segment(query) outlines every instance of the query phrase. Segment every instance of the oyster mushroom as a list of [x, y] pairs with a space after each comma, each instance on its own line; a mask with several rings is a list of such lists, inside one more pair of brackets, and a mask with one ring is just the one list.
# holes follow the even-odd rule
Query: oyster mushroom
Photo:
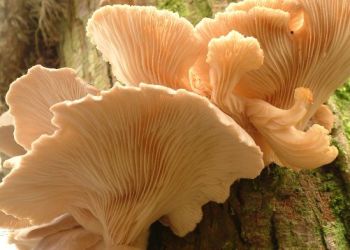
[[158, 84], [167, 86], [176, 89], [181, 88], [190, 89], [189, 80], [189, 70], [195, 61], [199, 52], [198, 40], [195, 34], [193, 25], [187, 19], [179, 17], [179, 15], [166, 10], [158, 10], [154, 7], [148, 7], [120, 5], [102, 7], [95, 12], [89, 21], [87, 27], [87, 33], [91, 40], [102, 53], [104, 59], [111, 63], [113, 72], [117, 79], [125, 84], [137, 86], [140, 83]]
[[51, 222], [40, 225], [18, 229], [10, 233], [9, 238], [9, 243], [16, 245], [17, 249], [22, 250], [48, 250], [46, 249], [54, 250], [69, 249], [73, 250], [98, 249], [93, 247], [100, 244], [102, 240], [100, 236], [90, 232], [81, 227], [75, 219], [70, 215], [65, 214], [56, 218]]
[[261, 152], [249, 135], [205, 98], [184, 90], [175, 91], [165, 87], [141, 84], [140, 87], [115, 87], [94, 97], [90, 95], [79, 100], [56, 104], [51, 109], [54, 115], [53, 124], [58, 128], [53, 134], [42, 136], [32, 144], [32, 149], [18, 161], [10, 163], [16, 165], [0, 186], [0, 208], [20, 218], [29, 218], [35, 224], [46, 223], [64, 213], [70, 214], [87, 230], [101, 235], [107, 249], [146, 248], [148, 232], [151, 223], [161, 218], [165, 221], [177, 235], [182, 236], [193, 230], [202, 217], [201, 206], [209, 201], [224, 202], [228, 196], [231, 183], [240, 178], [255, 178], [263, 168]]
[[52, 69], [46, 68], [40, 65], [36, 65], [29, 69], [27, 74], [19, 78], [11, 84], [8, 92], [6, 96], [6, 101], [9, 106], [9, 110], [14, 119], [15, 129], [15, 138], [17, 142], [27, 150], [31, 149], [31, 143], [44, 134], [51, 134], [55, 131], [55, 127], [50, 123], [53, 116], [49, 108], [55, 104], [67, 100], [75, 100], [85, 96], [90, 93], [96, 95], [100, 92], [96, 88], [83, 82], [72, 69], [67, 68], [57, 69]]
[[1, 152], [9, 156], [13, 156], [20, 155], [25, 153], [25, 150], [19, 145], [17, 143], [14, 138], [14, 123], [13, 118], [9, 112], [10, 111], [5, 111], [0, 117], [0, 152]]
[[331, 109], [326, 105], [321, 105], [317, 110], [315, 114], [312, 116], [311, 121], [310, 119], [311, 124], [319, 124], [325, 128], [330, 131], [333, 127], [335, 120], [335, 118]]
[[[332, 123], [331, 112], [322, 112], [322, 105], [329, 97], [350, 75], [350, 55], [346, 52], [350, 46], [350, 2], [345, 0], [291, 0], [280, 1], [268, 0], [263, 1], [250, 0], [231, 4], [224, 13], [217, 14], [214, 19], [205, 19], [195, 27], [201, 41], [201, 53], [193, 69], [194, 73], [201, 79], [195, 86], [198, 92], [203, 93], [212, 99], [218, 106], [232, 117], [251, 134], [264, 153], [265, 165], [273, 161], [295, 169], [318, 167], [332, 161], [337, 155], [337, 148], [329, 146], [330, 139], [327, 134]], [[233, 54], [227, 47], [214, 51], [213, 48], [229, 38], [232, 30], [236, 31], [247, 37], [254, 37], [264, 53], [264, 60], [259, 68], [248, 71], [231, 81], [219, 81], [214, 79], [224, 79], [232, 71], [236, 71], [239, 63], [246, 64], [246, 58], [233, 55], [229, 58], [233, 63], [225, 63], [220, 70], [214, 63], [226, 54]], [[307, 128], [312, 118], [327, 128], [317, 125]], [[256, 53], [255, 59], [260, 62], [262, 57]], [[220, 92], [219, 86], [223, 89], [231, 89], [227, 92]], [[320, 113], [328, 117], [323, 118], [319, 117]], [[237, 40], [231, 37], [231, 43]]]
[[[82, 80], [77, 77], [75, 72], [71, 69], [66, 68], [58, 69], [50, 69], [37, 65], [29, 69], [27, 74], [19, 78], [11, 84], [6, 97], [7, 104], [9, 105], [10, 110], [1, 115], [0, 120], [0, 152], [12, 157], [6, 164], [6, 168], [12, 169], [15, 161], [20, 160], [17, 156], [25, 154], [27, 150], [31, 150], [31, 143], [44, 134], [52, 134], [56, 128], [50, 123], [53, 116], [49, 109], [52, 105], [62, 101], [79, 99], [89, 93], [97, 95], [100, 92], [92, 86], [85, 84]], [[30, 222], [25, 219], [19, 219], [0, 211], [0, 226], [7, 228], [19, 228], [29, 226]]]
[[[0, 117], [0, 152], [7, 156], [12, 157], [24, 154], [25, 150], [19, 145], [17, 143], [14, 138], [13, 131], [14, 133], [14, 125], [13, 118], [9, 112], [10, 111], [5, 111]], [[20, 220], [10, 215], [8, 215], [0, 211], [0, 227], [12, 228], [16, 228], [25, 226], [29, 225], [29, 222], [25, 220]], [[1, 165], [1, 160], [0, 163]]]

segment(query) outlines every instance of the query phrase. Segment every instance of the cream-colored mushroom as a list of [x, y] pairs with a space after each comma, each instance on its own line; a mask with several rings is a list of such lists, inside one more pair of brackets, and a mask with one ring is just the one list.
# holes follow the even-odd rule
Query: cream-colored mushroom
[[[14, 138], [14, 125], [13, 118], [9, 112], [10, 111], [5, 111], [0, 117], [0, 151], [8, 156], [15, 156], [25, 154], [25, 150], [19, 145], [17, 143]], [[20, 220], [10, 215], [5, 214], [0, 209], [0, 227], [9, 228], [17, 228], [29, 225], [29, 222], [25, 220]], [[2, 163], [0, 160], [0, 164]]]
[[312, 116], [311, 121], [310, 119], [311, 124], [318, 124], [322, 126], [328, 130], [329, 132], [332, 129], [335, 121], [335, 118], [332, 111], [328, 106], [324, 104], [325, 105], [321, 105], [314, 115]]
[[[329, 146], [329, 138], [326, 131], [330, 129], [331, 119], [331, 113], [326, 112], [327, 119], [316, 118], [320, 123], [329, 127], [314, 126], [305, 131], [311, 119], [337, 87], [341, 85], [350, 75], [350, 54], [346, 52], [350, 46], [350, 2], [345, 0], [328, 1], [324, 0], [315, 0], [277, 1], [271, 0], [259, 1], [249, 0], [233, 4], [223, 13], [216, 15], [214, 19], [206, 19], [196, 26], [197, 33], [201, 38], [201, 54], [193, 69], [195, 74], [200, 77], [199, 86], [195, 85], [197, 92], [203, 92], [214, 101], [217, 105], [231, 116], [252, 135], [264, 152], [265, 164], [270, 163], [272, 158], [277, 162], [296, 169], [317, 167], [330, 162], [337, 156], [336, 148]], [[239, 32], [245, 36], [256, 38], [264, 54], [263, 64], [257, 69], [242, 73], [238, 76], [231, 72], [236, 72], [240, 64], [247, 65], [246, 60], [254, 61], [233, 55], [229, 59], [232, 63], [221, 64], [219, 71], [216, 64], [223, 56], [232, 53], [228, 47], [222, 46], [221, 50], [214, 50], [215, 44], [219, 45], [229, 38], [232, 30]], [[236, 76], [235, 81], [222, 81], [229, 74]], [[294, 109], [295, 103], [305, 103], [298, 109]], [[313, 163], [309, 159], [316, 155], [318, 160]], [[290, 116], [283, 115], [294, 111], [300, 112]], [[257, 62], [261, 61], [261, 55], [255, 55]], [[220, 93], [220, 89], [230, 89], [230, 91]], [[258, 112], [266, 114], [265, 120]], [[317, 143], [311, 138], [318, 138]], [[312, 147], [311, 143], [321, 148]], [[232, 43], [237, 41], [232, 37]], [[296, 120], [291, 122], [291, 116]]]
[[1, 152], [9, 156], [13, 156], [20, 155], [25, 153], [25, 150], [19, 145], [17, 143], [14, 138], [14, 123], [13, 118], [9, 112], [9, 111], [3, 113], [0, 117], [0, 152]]
[[9, 240], [9, 244], [15, 244], [18, 250], [63, 250], [61, 249], [80, 250], [92, 249], [96, 250], [95, 246], [102, 243], [102, 238], [98, 235], [88, 231], [81, 227], [74, 218], [70, 215], [65, 214], [48, 223], [40, 225], [18, 229], [10, 233]]
[[56, 69], [51, 69], [36, 65], [29, 69], [27, 74], [19, 78], [10, 85], [10, 88], [6, 96], [6, 101], [9, 106], [10, 113], [13, 117], [15, 126], [15, 140], [27, 150], [31, 148], [31, 143], [44, 134], [51, 134], [55, 131], [55, 127], [50, 123], [53, 116], [49, 109], [54, 104], [67, 100], [75, 100], [85, 96], [89, 93], [97, 95], [99, 91], [92, 86], [85, 84], [76, 74], [73, 70], [68, 68]]
[[[57, 70], [45, 68], [39, 65], [30, 68], [27, 74], [19, 78], [11, 84], [6, 97], [10, 110], [4, 113], [0, 118], [0, 151], [13, 158], [7, 161], [6, 168], [12, 169], [16, 161], [20, 158], [12, 156], [22, 155], [31, 148], [31, 143], [43, 134], [51, 134], [56, 128], [50, 123], [53, 116], [49, 109], [52, 105], [62, 101], [78, 99], [90, 93], [97, 95], [99, 91], [93, 87], [86, 84], [76, 76], [76, 73], [71, 69], [65, 68]], [[0, 226], [7, 228], [19, 228], [30, 225], [29, 221], [25, 219], [19, 219], [0, 211]]]
[[158, 10], [154, 7], [148, 7], [121, 5], [106, 6], [97, 10], [89, 21], [87, 27], [88, 35], [92, 41], [102, 53], [104, 59], [111, 63], [113, 72], [117, 79], [123, 83], [136, 86], [140, 83], [158, 84], [167, 86], [176, 89], [181, 88], [190, 89], [188, 77], [189, 70], [195, 61], [199, 52], [197, 37], [195, 35], [194, 28], [190, 22], [176, 14], [166, 10]]
[[13, 217], [15, 216], [9, 215], [7, 214], [2, 211], [0, 211], [0, 228], [12, 229], [21, 228], [25, 227], [30, 226], [30, 222], [28, 220], [24, 219], [20, 219]]
[[60, 103], [51, 108], [54, 114], [53, 123], [58, 129], [51, 135], [43, 135], [33, 143], [32, 150], [22, 157], [0, 186], [0, 208], [6, 212], [22, 218], [30, 218], [33, 223], [46, 223], [64, 213], [71, 214], [87, 231], [102, 234], [106, 249], [146, 248], [149, 225], [162, 217], [176, 234], [182, 236], [193, 230], [202, 217], [201, 206], [209, 201], [224, 202], [229, 195], [230, 185], [239, 178], [255, 178], [263, 168], [261, 152], [249, 135], [230, 118], [219, 110], [205, 98], [184, 90], [175, 91], [165, 87], [143, 84], [138, 87], [116, 87], [97, 96], [88, 96], [76, 101]]

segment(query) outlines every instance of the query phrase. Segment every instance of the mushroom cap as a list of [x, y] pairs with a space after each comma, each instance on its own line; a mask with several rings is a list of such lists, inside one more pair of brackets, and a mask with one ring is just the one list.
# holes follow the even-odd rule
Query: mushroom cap
[[230, 114], [237, 123], [244, 124], [244, 121], [240, 112], [229, 112], [239, 110], [243, 112], [244, 109], [241, 105], [239, 98], [232, 98], [233, 93], [236, 86], [244, 75], [251, 71], [260, 68], [263, 63], [264, 55], [257, 40], [252, 37], [245, 37], [241, 34], [235, 31], [231, 31], [228, 35], [212, 39], [207, 47], [209, 49], [206, 61], [210, 67], [209, 74], [210, 72], [211, 96], [211, 100], [225, 112]]
[[101, 7], [96, 11], [88, 22], [87, 27], [88, 35], [96, 46], [98, 50], [102, 52], [103, 58], [111, 64], [113, 73], [119, 81], [125, 84], [136, 86], [141, 83], [156, 84], [164, 85], [176, 89], [181, 88], [190, 89], [188, 76], [190, 67], [193, 65], [199, 52], [197, 38], [194, 32], [194, 28], [190, 22], [176, 14], [166, 10], [158, 10], [154, 7], [119, 5]]
[[346, 53], [350, 47], [350, 2], [346, 0], [300, 0], [296, 1], [286, 0], [282, 1], [270, 0], [246, 0], [238, 3], [234, 3], [223, 13], [217, 14], [214, 19], [205, 19], [196, 26], [196, 30], [201, 40], [202, 52], [194, 68], [198, 70], [198, 75], [203, 78], [203, 83], [209, 90], [211, 85], [207, 85], [209, 68], [204, 62], [208, 51], [208, 43], [213, 38], [228, 34], [231, 30], [235, 30], [246, 36], [251, 36], [257, 39], [264, 53], [264, 64], [258, 69], [247, 73], [236, 86], [234, 92], [238, 95], [250, 98], [259, 98], [279, 108], [287, 109], [293, 106], [293, 96], [296, 88], [303, 87], [310, 89], [314, 97], [314, 101], [298, 126], [300, 128], [305, 128], [309, 120], [329, 97], [337, 87], [344, 83], [350, 75], [350, 53]]
[[101, 237], [88, 231], [81, 227], [78, 223], [71, 215], [65, 214], [48, 223], [19, 229], [18, 229], [9, 234], [9, 243], [14, 244], [21, 250], [29, 250], [33, 249], [38, 250], [47, 250], [45, 249], [55, 250], [68, 249], [75, 250], [96, 249], [92, 247], [98, 244], [102, 241]]
[[20, 155], [25, 153], [25, 151], [21, 146], [16, 143], [14, 136], [14, 123], [13, 118], [10, 113], [11, 112], [7, 111], [0, 115], [0, 152], [1, 152], [9, 156], [13, 156]]
[[295, 102], [293, 106], [287, 110], [277, 108], [268, 103], [261, 100], [246, 100], [246, 113], [249, 120], [263, 137], [265, 141], [273, 150], [268, 150], [264, 155], [265, 165], [273, 162], [277, 163], [281, 166], [286, 166], [295, 170], [315, 168], [332, 162], [338, 156], [338, 149], [334, 146], [330, 146], [331, 142], [331, 138], [328, 134], [329, 130], [317, 124], [313, 125], [305, 131], [297, 129], [297, 124], [303, 118], [312, 102], [312, 94], [310, 90], [305, 88], [297, 88], [294, 95]]
[[9, 215], [5, 213], [2, 211], [0, 211], [0, 228], [2, 228], [13, 229], [26, 227], [30, 225], [30, 223], [28, 220], [24, 219], [19, 219], [11, 215]]
[[294, 98], [294, 105], [288, 109], [280, 109], [261, 99], [244, 97], [235, 92], [236, 87], [244, 76], [257, 69], [263, 64], [263, 54], [258, 42], [255, 38], [245, 37], [235, 31], [231, 31], [228, 35], [212, 39], [208, 46], [209, 50], [207, 60], [210, 70], [210, 82], [213, 84], [212, 89], [211, 99], [215, 104], [232, 117], [253, 137], [264, 153], [264, 161], [266, 165], [275, 162], [282, 166], [286, 166], [298, 170], [304, 168], [308, 169], [317, 167], [329, 163], [334, 160], [338, 152], [334, 146], [330, 146], [330, 138], [328, 135], [328, 130], [318, 125], [314, 125], [305, 132], [302, 130], [298, 129], [298, 124], [304, 117], [312, 105], [313, 99], [312, 92], [306, 88], [296, 88]]
[[[224, 13], [217, 14], [214, 19], [205, 19], [196, 26], [196, 30], [201, 42], [201, 52], [199, 58], [193, 68], [194, 72], [200, 79], [196, 88], [205, 93], [223, 110], [237, 121], [241, 126], [247, 130], [264, 152], [265, 165], [270, 163], [272, 158], [276, 162], [295, 169], [316, 167], [328, 163], [337, 156], [337, 149], [329, 146], [330, 140], [327, 134], [333, 123], [333, 117], [329, 110], [322, 109], [321, 106], [338, 86], [342, 85], [350, 74], [350, 53], [346, 53], [350, 47], [350, 2], [345, 0], [337, 0], [333, 1], [319, 0], [278, 1], [274, 0], [247, 0], [231, 4]], [[231, 55], [232, 48], [226, 46], [219, 50], [213, 50], [213, 43], [218, 46], [226, 40], [230, 40], [229, 32], [233, 30], [237, 31], [246, 36], [256, 38], [264, 54], [264, 61], [261, 66], [247, 71], [243, 74], [237, 74], [240, 65], [247, 65], [247, 59]], [[295, 104], [294, 93], [312, 97], [312, 101], [304, 100], [304, 105]], [[326, 152], [313, 164], [307, 159], [321, 152]], [[219, 69], [216, 64], [223, 58], [223, 53], [229, 56]], [[327, 129], [315, 125], [307, 129], [311, 119]], [[249, 60], [259, 62], [262, 57], [253, 55]], [[305, 150], [295, 150], [296, 145]], [[316, 136], [317, 141], [311, 140], [311, 136]], [[311, 142], [320, 148], [312, 147]], [[232, 37], [231, 42], [237, 42]], [[265, 117], [260, 114], [256, 110], [260, 111]]]
[[251, 137], [230, 118], [219, 110], [205, 98], [184, 90], [175, 91], [165, 87], [141, 84], [139, 88], [135, 87], [115, 87], [94, 97], [90, 95], [77, 101], [59, 103], [50, 109], [54, 113], [53, 124], [58, 128], [52, 136], [44, 135], [35, 141], [31, 150], [20, 160], [0, 186], [0, 208], [6, 212], [22, 218], [29, 218], [35, 223], [45, 223], [64, 213], [72, 214], [77, 221], [91, 232], [99, 231], [102, 235], [107, 247], [134, 247], [145, 248], [147, 231], [151, 223], [161, 218], [165, 218], [172, 230], [178, 235], [182, 236], [193, 230], [202, 217], [201, 206], [209, 201], [224, 202], [229, 195], [230, 185], [238, 178], [255, 178], [263, 168], [261, 151], [255, 144]]
[[[0, 151], [8, 156], [15, 156], [25, 154], [25, 150], [19, 145], [17, 143], [14, 138], [14, 131], [13, 118], [9, 112], [9, 110], [0, 115]], [[19, 219], [7, 214], [0, 210], [0, 228], [16, 228], [23, 227], [29, 225], [29, 221]], [[1, 160], [0, 163], [1, 165]]]
[[301, 5], [299, 4], [299, 0], [245, 0], [243, 1], [230, 3], [226, 9], [225, 11], [227, 12], [232, 11], [248, 11], [253, 8], [256, 7], [264, 7], [272, 9], [277, 9], [282, 10], [287, 12], [291, 12], [295, 13], [300, 11], [301, 9]]
[[331, 131], [333, 127], [335, 121], [335, 117], [333, 114], [332, 110], [326, 105], [321, 105], [318, 109], [314, 115], [311, 119], [311, 124], [318, 124], [322, 126], [328, 130], [329, 131]]
[[93, 87], [85, 83], [76, 75], [75, 71], [69, 68], [53, 69], [46, 68], [40, 65], [36, 65], [29, 69], [26, 75], [19, 78], [12, 83], [6, 96], [6, 101], [9, 106], [10, 113], [13, 117], [15, 126], [15, 140], [28, 151], [31, 147], [31, 143], [44, 134], [52, 134], [56, 128], [50, 123], [53, 115], [50, 111], [50, 107], [55, 104], [67, 100], [75, 100], [85, 96], [89, 93], [97, 95], [99, 91]]

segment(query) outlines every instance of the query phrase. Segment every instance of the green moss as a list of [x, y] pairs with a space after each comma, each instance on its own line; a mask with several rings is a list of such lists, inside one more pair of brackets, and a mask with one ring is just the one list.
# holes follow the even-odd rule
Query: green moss
[[208, 1], [204, 0], [193, 0], [193, 3], [196, 8], [197, 12], [197, 16], [196, 14], [198, 20], [195, 20], [194, 23], [196, 23], [200, 21], [203, 17], [209, 17], [213, 14], [209, 4], [208, 5]]
[[[340, 250], [344, 250], [349, 249], [349, 247], [347, 243], [347, 241], [344, 236], [346, 233], [346, 231], [343, 224], [338, 221], [334, 222], [332, 222], [325, 225], [323, 225], [322, 229], [326, 237], [327, 242], [336, 242], [337, 249]], [[330, 245], [329, 248], [331, 248]]]
[[222, 248], [222, 250], [231, 250], [235, 249], [233, 242], [226, 242]]
[[207, 0], [180, 0], [182, 1], [176, 0], [159, 0], [158, 3], [157, 7], [161, 9], [165, 9], [170, 10], [174, 12], [178, 12], [180, 16], [182, 16], [186, 18], [194, 24], [199, 22], [202, 18], [212, 16], [212, 12], [209, 4]]
[[[341, 216], [343, 211], [347, 209], [348, 208], [350, 204], [339, 189], [339, 185], [330, 178], [334, 178], [333, 177], [329, 177], [329, 181], [324, 181], [321, 191], [331, 193], [331, 206], [333, 210], [333, 211], [337, 216]], [[333, 176], [332, 173], [330, 176]]]
[[[330, 195], [330, 206], [332, 209], [333, 213], [336, 217], [335, 223], [337, 223], [337, 227], [333, 227], [329, 226], [328, 230], [338, 231], [340, 230], [339, 234], [345, 235], [350, 243], [350, 201], [346, 193], [342, 180], [335, 172], [331, 171], [328, 172], [328, 168], [325, 172], [321, 170], [319, 176], [322, 180], [322, 186], [319, 191], [327, 193]], [[329, 167], [334, 169], [334, 166]], [[339, 242], [345, 242], [340, 240]]]
[[336, 90], [334, 96], [332, 96], [332, 99], [336, 105], [340, 113], [340, 118], [344, 127], [345, 132], [348, 140], [350, 140], [350, 81], [346, 83], [340, 88]]
[[161, 9], [165, 9], [170, 10], [174, 12], [178, 12], [180, 16], [185, 16], [185, 17], [189, 15], [188, 10], [184, 1], [174, 0], [162, 0], [158, 1], [158, 6]]

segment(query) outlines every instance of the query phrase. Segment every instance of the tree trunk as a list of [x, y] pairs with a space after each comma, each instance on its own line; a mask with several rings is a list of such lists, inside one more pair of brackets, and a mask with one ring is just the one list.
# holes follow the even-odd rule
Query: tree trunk
[[[194, 232], [183, 238], [176, 237], [170, 230], [159, 223], [154, 224], [151, 231], [149, 249], [156, 250], [161, 249], [182, 250], [257, 249], [350, 249], [350, 162], [348, 156], [349, 148], [347, 135], [350, 135], [348, 118], [350, 87], [344, 87], [328, 102], [339, 118], [332, 134], [334, 139], [333, 143], [337, 146], [340, 152], [338, 159], [334, 163], [312, 171], [302, 171], [298, 173], [274, 165], [265, 169], [259, 177], [254, 180], [240, 180], [232, 186], [230, 199], [224, 204], [210, 203], [204, 206], [204, 217]], [[100, 55], [85, 36], [85, 25], [94, 10], [99, 7], [99, 0], [15, 0], [0, 0], [0, 83], [2, 98], [9, 83], [24, 72], [29, 66], [38, 62], [50, 66], [65, 66], [75, 68], [82, 78], [102, 89], [111, 87], [114, 81], [109, 65], [103, 61]], [[209, 16], [225, 7], [227, 1], [211, 0], [123, 0], [135, 4], [150, 4], [180, 12], [195, 24], [203, 17]], [[41, 16], [44, 12], [56, 11], [59, 16], [51, 20], [50, 15]], [[124, 1], [106, 0], [102, 4], [118, 3]], [[51, 32], [46, 27], [55, 27], [60, 32]]]

